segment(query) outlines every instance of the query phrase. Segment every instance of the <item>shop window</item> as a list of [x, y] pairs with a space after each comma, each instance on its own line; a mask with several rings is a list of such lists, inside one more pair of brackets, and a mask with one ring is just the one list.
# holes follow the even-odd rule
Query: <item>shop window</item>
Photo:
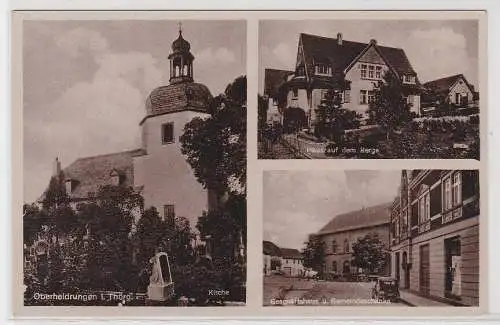
[[453, 238], [446, 239], [444, 243], [445, 247], [445, 296], [449, 298], [456, 299], [460, 299], [462, 292], [462, 267], [461, 248], [461, 244], [460, 237], [455, 237]]

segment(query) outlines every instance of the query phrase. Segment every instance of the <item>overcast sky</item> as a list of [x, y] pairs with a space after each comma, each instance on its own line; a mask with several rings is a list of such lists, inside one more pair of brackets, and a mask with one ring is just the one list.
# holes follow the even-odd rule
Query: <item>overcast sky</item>
[[318, 231], [337, 215], [367, 207], [390, 202], [396, 197], [401, 175], [401, 170], [378, 171], [374, 170], [331, 171], [318, 170], [314, 171], [264, 171], [263, 193], [264, 197], [263, 208], [264, 240], [271, 241], [280, 247], [301, 249], [310, 234]]
[[338, 32], [342, 33], [345, 40], [367, 43], [372, 39], [376, 39], [379, 45], [403, 48], [419, 78], [423, 82], [454, 74], [463, 73], [469, 82], [478, 87], [478, 23], [474, 20], [451, 21], [395, 20], [333, 20], [273, 21], [269, 20], [260, 22], [260, 66], [259, 93], [263, 92], [263, 72], [265, 68], [272, 68], [290, 70], [294, 70], [297, 52], [298, 39], [300, 32], [335, 38]]
[[[178, 21], [25, 21], [24, 26], [23, 62], [24, 104], [24, 202], [32, 202], [42, 193], [50, 178], [54, 159], [57, 155], [62, 162], [63, 168], [79, 157], [115, 152], [139, 147], [140, 133], [138, 124], [145, 114], [144, 104], [148, 95], [155, 87], [168, 84], [169, 72], [169, 62], [167, 58], [171, 50], [171, 44], [178, 36]], [[191, 50], [195, 57], [194, 66], [194, 81], [206, 84], [214, 96], [221, 93], [229, 83], [239, 76], [246, 74], [246, 23], [242, 21], [182, 21], [183, 37], [191, 43]]]

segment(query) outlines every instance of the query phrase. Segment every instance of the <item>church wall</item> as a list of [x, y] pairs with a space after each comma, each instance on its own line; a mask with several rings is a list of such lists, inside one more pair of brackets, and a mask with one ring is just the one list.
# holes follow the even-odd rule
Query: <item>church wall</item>
[[309, 107], [307, 99], [307, 93], [305, 89], [298, 89], [297, 91], [297, 95], [295, 98], [294, 93], [292, 89], [288, 92], [287, 99], [287, 108], [290, 107], [298, 107], [302, 108], [307, 114]]
[[[173, 204], [176, 216], [183, 216], [189, 219], [193, 228], [196, 224], [197, 219], [208, 206], [208, 193], [196, 179], [190, 166], [181, 152], [181, 145], [179, 139], [183, 132], [184, 126], [195, 117], [206, 117], [206, 114], [189, 111], [161, 115], [147, 119], [143, 124], [145, 141], [147, 145], [147, 155], [134, 158], [134, 186], [144, 186], [143, 193], [146, 209], [154, 205], [162, 217], [164, 217], [164, 205]], [[162, 124], [174, 122], [174, 143], [162, 144]]]

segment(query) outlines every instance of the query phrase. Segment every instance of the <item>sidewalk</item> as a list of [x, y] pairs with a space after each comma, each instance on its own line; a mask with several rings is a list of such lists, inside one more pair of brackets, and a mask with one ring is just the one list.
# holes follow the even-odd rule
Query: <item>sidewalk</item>
[[410, 306], [432, 307], [449, 307], [450, 305], [445, 303], [434, 300], [429, 299], [409, 292], [408, 291], [400, 290], [400, 301]]

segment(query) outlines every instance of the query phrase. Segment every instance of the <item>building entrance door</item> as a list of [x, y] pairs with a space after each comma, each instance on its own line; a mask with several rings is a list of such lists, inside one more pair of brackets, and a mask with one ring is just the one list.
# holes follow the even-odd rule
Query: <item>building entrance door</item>
[[453, 237], [455, 238], [445, 239], [445, 268], [446, 266], [445, 275], [445, 296], [450, 298], [459, 299], [461, 292], [461, 243], [459, 237]]
[[410, 272], [408, 263], [407, 252], [403, 252], [402, 263], [404, 267], [404, 288], [409, 288], [410, 276]]
[[420, 246], [420, 271], [419, 282], [420, 294], [424, 296], [428, 296], [430, 289], [430, 270], [429, 249], [429, 245], [428, 244]]
[[400, 256], [399, 252], [396, 252], [395, 255], [395, 277], [397, 281], [398, 285], [400, 285]]

